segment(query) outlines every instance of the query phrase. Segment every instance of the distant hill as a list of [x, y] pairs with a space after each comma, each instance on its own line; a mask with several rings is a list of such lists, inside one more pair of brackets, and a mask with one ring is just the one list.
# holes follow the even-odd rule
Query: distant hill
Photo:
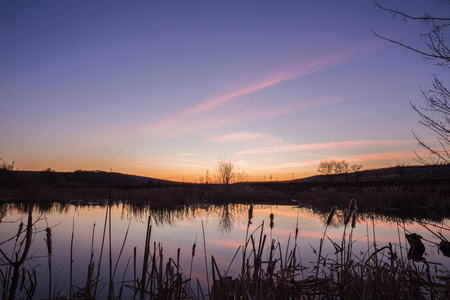
[[[434, 165], [430, 166], [398, 166], [378, 169], [364, 170], [357, 173], [351, 173], [347, 174], [348, 180], [354, 181], [355, 180], [379, 180], [384, 179], [407, 178], [427, 178], [450, 177], [450, 165]], [[329, 177], [324, 175], [317, 175], [309, 177], [293, 180], [299, 182], [306, 182], [329, 181]], [[347, 179], [345, 174], [339, 174], [337, 175], [332, 175], [332, 181], [346, 181]]]
[[[77, 170], [73, 172], [57, 172], [48, 170], [46, 171], [13, 171], [13, 181], [15, 186], [25, 184], [46, 184], [62, 186], [105, 186], [109, 185], [118, 186], [162, 186], [191, 184], [158, 179], [155, 178], [125, 174], [113, 172]], [[335, 182], [354, 181], [366, 181], [411, 178], [419, 179], [432, 178], [445, 178], [450, 179], [450, 165], [437, 165], [433, 166], [399, 166], [379, 169], [365, 170], [355, 173], [332, 175], [331, 181]], [[311, 183], [318, 182], [326, 182], [330, 181], [330, 177], [323, 175], [317, 175], [285, 182], [307, 182]]]
[[108, 185], [119, 186], [132, 186], [145, 185], [156, 186], [180, 184], [176, 182], [147, 177], [111, 172], [78, 170], [73, 172], [38, 171], [14, 171], [15, 177], [20, 179], [21, 183], [42, 184], [49, 184], [63, 186], [104, 186]]

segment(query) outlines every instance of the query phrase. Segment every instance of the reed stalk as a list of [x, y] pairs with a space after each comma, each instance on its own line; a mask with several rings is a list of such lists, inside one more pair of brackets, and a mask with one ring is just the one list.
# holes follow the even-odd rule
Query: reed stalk
[[122, 299], [122, 295], [125, 281], [125, 276], [127, 272], [131, 257], [130, 257], [127, 262], [124, 273], [123, 274], [121, 284], [119, 291], [118, 299]]
[[91, 242], [90, 258], [88, 266], [88, 270], [87, 275], [85, 288], [84, 292], [85, 296], [85, 299], [88, 299], [95, 298], [95, 294], [91, 296], [92, 292], [93, 283], [94, 267], [94, 260], [93, 262], [94, 254], [94, 250], [95, 230], [95, 221], [93, 225], [93, 226]]
[[73, 249], [74, 231], [74, 219], [73, 217], [72, 232], [71, 237], [70, 256], [70, 279], [69, 286], [70, 284], [69, 291], [69, 299], [72, 300], [73, 298]]
[[196, 236], [193, 246], [192, 245], [191, 260], [190, 267], [189, 278], [191, 278], [192, 274], [192, 270], [193, 262], [195, 255], [196, 244], [197, 236]]
[[131, 224], [131, 218], [128, 224], [124, 239], [123, 240], [122, 244], [121, 249], [117, 258], [113, 273], [113, 278], [112, 280], [114, 281], [115, 276], [118, 265], [124, 248], [128, 235], [130, 226]]
[[[109, 238], [109, 288], [108, 299], [110, 300], [114, 300], [114, 286], [112, 270], [113, 266], [112, 261], [112, 230], [111, 221], [112, 217], [111, 213], [112, 199], [112, 190], [111, 181], [110, 181], [109, 190], [109, 199], [108, 204], [109, 218], [108, 223], [109, 221], [109, 232], [108, 230]], [[112, 169], [110, 169], [110, 180], [111, 180], [111, 175]]]
[[[140, 299], [143, 300], [145, 297], [146, 278], [147, 272], [149, 265], [150, 245], [151, 233], [151, 218], [149, 215], [147, 224], [146, 237], [144, 249], [144, 253], [142, 271], [141, 280], [139, 284], [138, 282], [138, 287], [140, 287]], [[153, 273], [153, 269], [152, 267], [152, 271]]]
[[97, 272], [95, 285], [94, 290], [94, 296], [97, 297], [97, 292], [100, 275], [102, 261], [104, 246], [105, 239], [106, 237], [106, 232], [108, 217], [108, 207], [105, 212], [105, 218], [103, 230], [101, 247], [100, 252], [99, 260], [97, 268]]
[[9, 287], [9, 293], [8, 300], [12, 300], [15, 299], [15, 295], [18, 287], [20, 272], [23, 264], [27, 258], [31, 245], [33, 234], [33, 223], [32, 218], [33, 208], [33, 204], [30, 204], [28, 210], [28, 216], [27, 221], [26, 234], [22, 243], [24, 243], [24, 247], [21, 255], [19, 256], [20, 249], [15, 253], [16, 259], [15, 261], [10, 260], [2, 251], [1, 253], [11, 266], [12, 270], [11, 283]]
[[315, 276], [316, 280], [314, 284], [313, 299], [314, 299], [316, 294], [317, 282], [319, 270], [320, 262], [322, 257], [321, 254], [322, 252], [323, 242], [325, 238], [328, 227], [330, 225], [336, 211], [337, 207], [335, 206], [333, 206], [327, 219], [326, 226], [324, 230], [323, 236], [320, 241], [319, 251], [317, 264], [316, 267], [316, 272]]
[[137, 280], [136, 275], [136, 247], [135, 245], [133, 252], [133, 287], [135, 291], [136, 289], [136, 284]]
[[202, 221], [202, 226], [203, 240], [204, 248], [205, 266], [207, 279], [208, 295], [211, 295], [210, 284], [209, 280], [209, 276], [207, 260], [207, 256], [206, 243], [204, 227], [203, 220]]
[[49, 284], [48, 289], [49, 295], [49, 299], [52, 299], [52, 266], [51, 262], [52, 262], [51, 258], [52, 254], [52, 237], [51, 228], [47, 226], [46, 230], [45, 228], [46, 233], [46, 237], [45, 240], [47, 247], [48, 259], [49, 279]]

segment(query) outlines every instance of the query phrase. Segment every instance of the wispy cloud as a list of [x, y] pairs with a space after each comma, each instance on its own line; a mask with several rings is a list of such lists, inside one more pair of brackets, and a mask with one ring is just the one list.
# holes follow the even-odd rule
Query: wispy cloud
[[[413, 159], [415, 156], [414, 152], [411, 150], [409, 151], [384, 152], [374, 153], [362, 154], [347, 156], [343, 156], [339, 158], [341, 159], [348, 160], [354, 162], [367, 162], [374, 161], [395, 160], [393, 159], [403, 161], [407, 159]], [[426, 149], [419, 149], [415, 151], [420, 155], [425, 157], [428, 153]]]
[[319, 143], [299, 144], [295, 144], [275, 146], [249, 149], [243, 150], [238, 153], [243, 154], [248, 154], [269, 153], [284, 152], [299, 151], [310, 150], [333, 149], [346, 149], [365, 148], [378, 146], [391, 147], [396, 147], [409, 145], [413, 145], [416, 141], [408, 140], [357, 140], [353, 141], [343, 141], [337, 142]]
[[143, 137], [154, 139], [166, 139], [185, 135], [202, 134], [216, 127], [244, 120], [249, 120], [269, 118], [326, 105], [346, 100], [346, 98], [339, 97], [324, 99], [303, 99], [297, 102], [270, 108], [260, 109], [254, 107], [250, 110], [242, 110], [238, 112], [234, 110], [218, 110], [233, 103], [242, 96], [247, 95], [282, 82], [324, 70], [359, 58], [374, 50], [369, 42], [363, 42], [344, 51], [336, 53], [304, 63], [298, 63], [270, 73], [274, 75], [258, 82], [242, 87], [230, 92], [218, 95], [180, 111], [172, 113], [168, 116], [161, 119], [142, 123], [136, 120], [125, 124], [115, 125], [99, 129], [92, 141], [85, 141], [85, 145], [102, 145], [125, 139], [131, 141], [141, 141]]
[[263, 119], [276, 117], [294, 113], [311, 109], [317, 107], [319, 107], [347, 100], [349, 98], [339, 97], [332, 97], [334, 98], [320, 99], [311, 99], [299, 101], [285, 105], [279, 105], [266, 109], [254, 109], [246, 111], [235, 113], [222, 113], [212, 114], [207, 117], [207, 120], [209, 120], [209, 124], [214, 124], [214, 126], [222, 126], [226, 124], [231, 124], [242, 121], [246, 121], [258, 119]]
[[272, 140], [277, 139], [275, 135], [261, 133], [245, 132], [238, 132], [230, 134], [216, 137], [209, 139], [212, 141], [223, 143], [235, 142], [253, 140]]
[[[371, 50], [371, 46], [367, 41], [349, 48], [343, 51], [313, 60], [306, 63], [295, 64], [280, 70], [273, 72], [275, 75], [250, 85], [242, 87], [233, 91], [213, 97], [184, 110], [173, 114], [165, 119], [149, 124], [145, 125], [143, 129], [148, 133], [153, 134], [167, 134], [167, 130], [171, 128], [179, 130], [184, 121], [192, 119], [209, 112], [225, 106], [231, 103], [240, 97], [280, 83], [289, 80], [310, 74], [343, 64], [356, 59], [366, 54]], [[283, 109], [288, 109], [288, 105], [272, 113], [283, 113]], [[296, 106], [305, 104], [300, 102], [292, 105]]]

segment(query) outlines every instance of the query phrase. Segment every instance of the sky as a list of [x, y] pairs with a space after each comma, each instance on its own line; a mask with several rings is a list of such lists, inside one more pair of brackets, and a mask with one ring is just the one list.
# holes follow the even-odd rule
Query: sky
[[[427, 33], [427, 26], [421, 23], [405, 22], [375, 8], [373, 0], [324, 1], [223, 0], [85, 1], [6, 1], [0, 2], [0, 156], [19, 170], [42, 170], [49, 167], [57, 171], [98, 170], [118, 172], [178, 181], [199, 182], [208, 170], [213, 175], [218, 160], [230, 161], [251, 180], [286, 180], [316, 175], [319, 161], [335, 159], [363, 165], [363, 169], [381, 168], [401, 164], [416, 164], [414, 151], [427, 156], [414, 139], [411, 129], [424, 140], [433, 143], [436, 136], [418, 123], [419, 118], [409, 103], [422, 104], [421, 89], [431, 89], [433, 73], [445, 80], [444, 71], [419, 55], [376, 37], [373, 32], [422, 47], [421, 33]], [[380, 4], [421, 16], [425, 11], [440, 16], [448, 16], [450, 5], [427, 1], [380, 1]]]

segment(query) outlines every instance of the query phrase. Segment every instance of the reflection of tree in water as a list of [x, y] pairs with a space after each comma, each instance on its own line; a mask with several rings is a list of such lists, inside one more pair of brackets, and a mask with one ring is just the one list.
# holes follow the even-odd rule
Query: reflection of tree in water
[[4, 217], [5, 217], [8, 210], [8, 205], [4, 203], [0, 204], [0, 224], [3, 218]]
[[181, 206], [174, 208], [158, 208], [145, 205], [140, 206], [136, 205], [124, 204], [122, 206], [121, 219], [128, 219], [132, 218], [139, 222], [147, 222], [149, 216], [151, 217], [152, 223], [157, 226], [174, 225], [180, 221], [190, 221], [194, 222], [196, 219], [207, 218], [213, 216], [217, 216], [218, 220], [217, 229], [220, 234], [232, 231], [234, 222], [247, 210], [247, 205], [236, 204], [216, 205], [203, 205]]
[[218, 217], [218, 222], [216, 226], [218, 232], [222, 237], [226, 233], [232, 232], [235, 222], [241, 219], [241, 218], [245, 213], [248, 209], [248, 205], [234, 204], [226, 204], [221, 206], [217, 206], [216, 209]]
[[[428, 221], [427, 219], [415, 218], [406, 217], [402, 217], [387, 215], [380, 213], [359, 212], [357, 216], [357, 223], [362, 224], [369, 222], [371, 225], [372, 220], [380, 222], [389, 223], [393, 223], [391, 224], [397, 223], [406, 225], [410, 225], [415, 222], [419, 222]], [[344, 226], [344, 212], [341, 210], [337, 210], [334, 217], [331, 222], [329, 226], [332, 226], [334, 228], [340, 228]], [[321, 222], [325, 227], [329, 213], [330, 212], [319, 212], [317, 211], [312, 213], [320, 217]], [[429, 222], [434, 222], [433, 220], [429, 220]]]
[[234, 219], [235, 219], [234, 213], [232, 207], [231, 208], [229, 204], [224, 204], [219, 211], [219, 218], [216, 227], [218, 231], [221, 235], [231, 232], [233, 228]]
[[218, 220], [216, 227], [218, 232], [222, 234], [229, 232], [233, 229], [234, 223], [245, 213], [248, 208], [248, 205], [236, 204], [214, 205], [202, 205], [182, 206], [174, 208], [158, 208], [147, 206], [148, 205], [142, 206], [123, 204], [122, 209], [122, 219], [127, 218], [133, 218], [137, 221], [145, 223], [150, 215], [152, 221], [156, 226], [173, 225], [180, 221], [190, 221], [194, 222], [196, 219], [207, 218], [213, 216], [217, 216]]
[[159, 227], [159, 226], [170, 225], [175, 225], [179, 221], [193, 221], [198, 218], [207, 217], [216, 212], [217, 208], [214, 206], [181, 206], [173, 208], [167, 208], [153, 207], [146, 205], [138, 205], [122, 204], [122, 212], [121, 219], [128, 219], [132, 218], [139, 222], [147, 222], [149, 216], [150, 216], [152, 223]]
[[179, 220], [188, 220], [190, 219], [188, 210], [184, 207], [170, 208], [156, 208], [145, 205], [141, 206], [136, 205], [122, 204], [122, 210], [121, 219], [133, 219], [139, 222], [147, 222], [149, 215], [152, 223], [157, 227], [166, 225], [173, 225]]
[[29, 207], [32, 203], [35, 212], [39, 214], [51, 213], [55, 212], [61, 214], [68, 214], [70, 207], [86, 207], [86, 206], [67, 204], [69, 203], [49, 202], [44, 201], [42, 202], [15, 202], [6, 204], [4, 205], [8, 205], [8, 211], [16, 210], [20, 213], [24, 214], [28, 212]]
[[[146, 223], [149, 215], [157, 226], [172, 225], [178, 221], [193, 220], [213, 216], [217, 216], [219, 219], [217, 226], [218, 231], [222, 233], [231, 231], [236, 221], [242, 221], [239, 217], [247, 212], [248, 204], [205, 205], [180, 206], [173, 208], [158, 208], [147, 205], [137, 205], [126, 203], [116, 203], [112, 205], [121, 211], [121, 219], [133, 220]], [[372, 220], [384, 222], [410, 224], [417, 221], [436, 222], [443, 222], [444, 219], [427, 218], [419, 217], [415, 211], [411, 212], [393, 211], [374, 212], [373, 213], [363, 212], [358, 212], [358, 223], [364, 223]], [[87, 204], [79, 203], [75, 204], [41, 201], [39, 202], [33, 202], [33, 211], [39, 214], [49, 214], [54, 213], [65, 214], [70, 213], [71, 210], [80, 211], [84, 209], [97, 208], [103, 209], [108, 205], [102, 204]], [[16, 210], [23, 214], [27, 214], [31, 202], [13, 202], [0, 204], [0, 221], [10, 212]], [[301, 208], [301, 211], [319, 216], [322, 223], [325, 225], [329, 214], [329, 210], [319, 210], [307, 208]], [[344, 216], [343, 211], [338, 209], [335, 217], [330, 225], [337, 228], [343, 225]], [[258, 207], [265, 209], [264, 205]]]

